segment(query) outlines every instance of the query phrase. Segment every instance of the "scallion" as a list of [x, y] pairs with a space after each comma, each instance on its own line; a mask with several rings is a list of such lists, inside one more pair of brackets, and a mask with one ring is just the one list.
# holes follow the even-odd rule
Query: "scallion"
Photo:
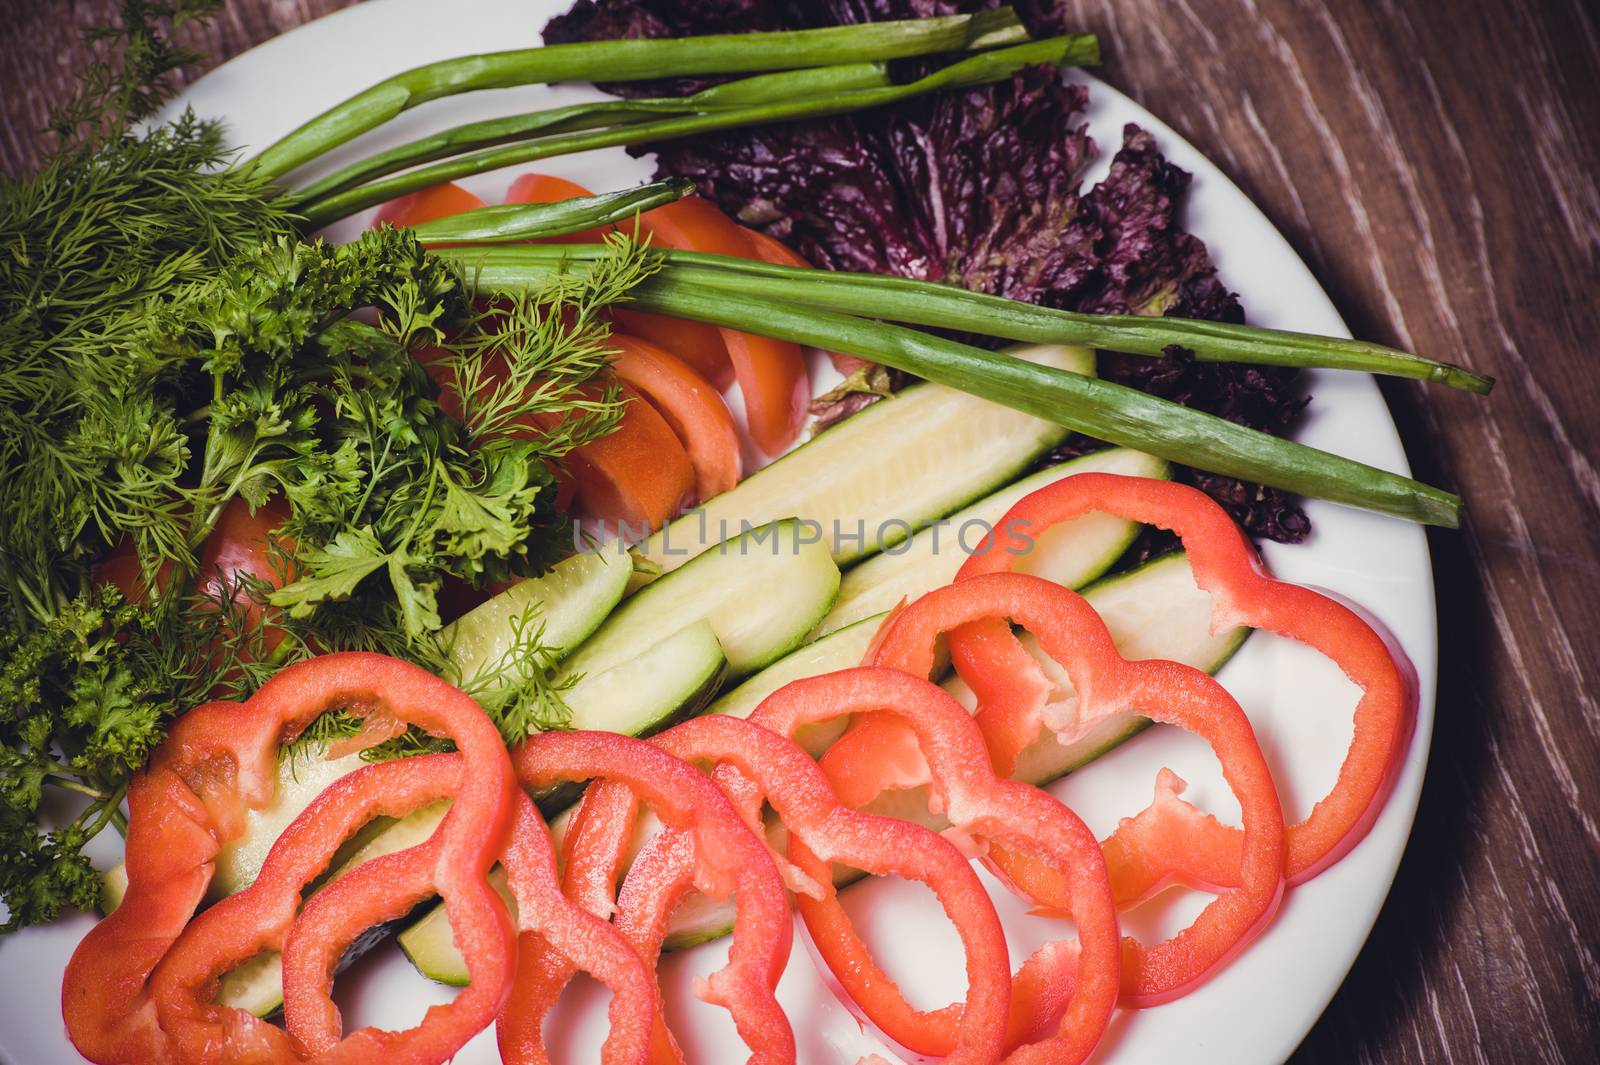
[[334, 106], [295, 129], [246, 163], [261, 176], [276, 179], [423, 103], [466, 92], [541, 83], [623, 81], [694, 75], [749, 73], [881, 60], [1010, 44], [1027, 39], [1026, 32], [1009, 7], [977, 13], [804, 30], [654, 39], [627, 39], [564, 44], [467, 56], [418, 66], [380, 82]]
[[[907, 328], [778, 299], [763, 299], [712, 289], [659, 272], [630, 290], [630, 300], [639, 310], [700, 321], [861, 357], [1010, 406], [1113, 444], [1136, 448], [1198, 469], [1427, 524], [1458, 527], [1462, 502], [1457, 496], [1412, 479], [1278, 437], [1114, 383], [1038, 365]], [[531, 291], [565, 268], [546, 259], [518, 256], [524, 249], [467, 249], [438, 253], [457, 263], [483, 292]]]
[[1007, 78], [1024, 67], [1042, 64], [1064, 67], [1098, 62], [1098, 44], [1093, 35], [1074, 35], [1032, 42], [974, 55], [907, 84], [842, 92], [818, 97], [802, 96], [754, 105], [719, 108], [711, 111], [537, 137], [532, 140], [470, 152], [308, 202], [297, 201], [296, 207], [313, 230], [366, 208], [433, 185], [534, 160], [606, 147], [647, 144], [725, 129], [841, 114], [892, 104], [927, 93], [989, 83]]

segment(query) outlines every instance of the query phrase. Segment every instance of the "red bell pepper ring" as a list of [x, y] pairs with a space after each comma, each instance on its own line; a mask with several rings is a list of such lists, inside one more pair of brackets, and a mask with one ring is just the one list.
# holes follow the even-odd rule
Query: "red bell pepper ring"
[[[1223, 890], [1184, 932], [1151, 948], [1128, 938], [1124, 951], [1123, 1003], [1146, 1007], [1178, 997], [1209, 977], [1247, 945], [1271, 918], [1282, 895], [1285, 845], [1282, 814], [1274, 783], [1247, 716], [1224, 688], [1199, 669], [1163, 660], [1128, 661], [1119, 654], [1103, 621], [1087, 601], [1068, 589], [1034, 576], [993, 572], [969, 578], [922, 596], [894, 617], [877, 650], [875, 663], [925, 678], [934, 669], [937, 639], [976, 621], [1015, 622], [1034, 634], [1043, 649], [1066, 669], [1075, 693], [1050, 726], [1069, 740], [1105, 718], [1130, 711], [1192, 731], [1209, 743], [1241, 808], [1243, 824], [1238, 886]], [[997, 871], [1038, 901], [1046, 884], [1062, 876], [1033, 856], [997, 848], [989, 856]]]
[[[1045, 958], [1077, 959], [1072, 966], [1053, 965], [1050, 979], [1066, 1009], [1054, 1033], [1041, 1032], [1037, 1017], [1019, 1011], [1014, 991], [1005, 1045], [1019, 1047], [1007, 1061], [1061, 1064], [1085, 1061], [1100, 1040], [1117, 1000], [1120, 981], [1119, 929], [1099, 844], [1073, 811], [1041, 790], [993, 774], [978, 726], [954, 698], [924, 678], [893, 669], [862, 667], [793, 682], [770, 696], [751, 714], [750, 720], [787, 737], [802, 727], [852, 713], [903, 727], [876, 729], [868, 734], [884, 742], [855, 744], [845, 759], [826, 754], [821, 764], [844, 805], [861, 806], [879, 793], [883, 765], [930, 785], [931, 801], [956, 826], [994, 849], [1004, 847], [1035, 855], [1061, 874], [1031, 893], [1034, 902], [1072, 915], [1079, 935], [1076, 953], [1060, 944], [1045, 948]], [[931, 1053], [947, 1053], [957, 1044], [957, 1013], [916, 1014], [866, 951], [833, 892], [819, 898], [796, 896], [796, 904], [826, 965], [879, 1027], [901, 1044], [929, 1047]], [[1023, 969], [1028, 974], [1042, 964], [1038, 954]], [[807, 856], [791, 847], [791, 857], [803, 861]]]
[[[69, 1036], [84, 1056], [95, 1062], [134, 1065], [175, 1060], [179, 1049], [165, 1031], [147, 981], [180, 936], [204, 896], [219, 846], [241, 833], [247, 809], [264, 805], [274, 793], [279, 747], [325, 711], [342, 706], [357, 713], [395, 716], [454, 739], [471, 770], [471, 780], [457, 795], [458, 814], [440, 830], [442, 852], [458, 865], [446, 879], [466, 881], [478, 857], [491, 862], [504, 844], [516, 784], [497, 729], [472, 699], [418, 667], [374, 653], [344, 653], [324, 656], [286, 668], [243, 703], [208, 703], [178, 719], [148, 765], [130, 783], [126, 863], [129, 884], [122, 906], [87, 933], [63, 975], [62, 1009]], [[200, 954], [210, 946], [198, 932], [193, 938]]]
[[[769, 1065], [794, 1062], [796, 1045], [790, 1025], [774, 994], [792, 945], [792, 923], [782, 879], [764, 842], [743, 821], [714, 783], [692, 766], [643, 741], [605, 732], [571, 731], [532, 735], [511, 756], [523, 785], [534, 790], [569, 781], [595, 780], [623, 782], [634, 795], [608, 809], [611, 823], [595, 826], [602, 837], [630, 837], [640, 800], [650, 806], [668, 827], [683, 830], [693, 838], [698, 858], [692, 876], [695, 887], [716, 898], [735, 897], [736, 911], [729, 963], [708, 979], [699, 997], [728, 1010], [755, 1063]], [[528, 1046], [528, 1030], [542, 1023], [543, 1012], [535, 1007], [545, 1004], [534, 993], [548, 988], [526, 986], [520, 972], [509, 1005], [501, 1015], [499, 1037], [502, 1048]]]
[[[516, 904], [519, 947], [532, 939], [547, 944], [612, 989], [611, 1028], [601, 1058], [608, 1065], [636, 1065], [647, 1059], [652, 1020], [658, 1012], [656, 984], [649, 968], [612, 926], [572, 903], [561, 891], [554, 849], [543, 821], [527, 795], [519, 795], [511, 839], [501, 858]], [[386, 892], [391, 916], [399, 917], [432, 894], [431, 875], [439, 854], [431, 839], [420, 846], [368, 862], [330, 884], [307, 903], [288, 934], [283, 955], [286, 1028], [305, 1048], [319, 1052], [334, 1050], [340, 1039], [338, 1011], [329, 997], [330, 973], [356, 937], [372, 924], [371, 898]], [[451, 908], [452, 935], [458, 947], [470, 957], [473, 939], [484, 930], [482, 924], [466, 922]], [[507, 1063], [548, 1061], [541, 1041], [523, 1049], [525, 1056], [502, 1055]], [[480, 1007], [470, 1010], [479, 1031], [493, 1018], [493, 1006], [486, 1015]], [[509, 991], [511, 974], [507, 971], [484, 983]], [[450, 1008], [459, 1005], [479, 984], [479, 975], [473, 971], [471, 983]], [[389, 763], [383, 768], [394, 776], [407, 773], [406, 763]], [[457, 762], [454, 779], [459, 780], [459, 762], [452, 756], [437, 756]]]
[[[627, 789], [608, 792], [612, 800], [604, 810], [591, 787], [576, 810], [567, 828], [561, 884], [564, 895], [595, 918], [608, 921], [615, 911], [616, 885], [622, 874], [633, 831], [636, 799]], [[536, 1054], [541, 1047], [541, 1023], [577, 971], [576, 964], [541, 940], [525, 938], [520, 943], [518, 975], [500, 1027], [502, 1057], [506, 1062], [540, 1061]]]
[[[253, 884], [195, 917], [151, 976], [151, 995], [180, 1062], [276, 1062], [373, 1060], [376, 1054], [396, 1063], [443, 1061], [492, 1020], [510, 984], [514, 968], [513, 932], [504, 908], [484, 878], [495, 854], [473, 855], [484, 847], [471, 838], [459, 843], [462, 824], [475, 833], [472, 798], [463, 787], [462, 757], [438, 755], [368, 766], [329, 785], [276, 841]], [[374, 924], [399, 917], [434, 894], [436, 881], [454, 920], [473, 931], [462, 944], [473, 982], [453, 1003], [430, 1012], [422, 1025], [399, 1034], [364, 1028], [341, 1039], [338, 1012], [327, 995], [333, 969], [349, 942], [328, 943], [347, 929], [350, 938]], [[418, 846], [365, 863], [335, 883], [335, 906], [308, 907], [307, 921], [295, 918], [303, 887], [328, 867], [339, 847], [375, 816], [403, 816], [425, 804], [453, 797], [464, 814]], [[241, 1010], [213, 1002], [218, 977], [266, 949], [283, 949], [286, 1032]], [[344, 914], [346, 921], [329, 923], [332, 912]]]
[[[938, 1038], [904, 1043], [911, 1052], [946, 1055], [949, 1062], [993, 1062], [1000, 1057], [1009, 1007], [1010, 973], [1003, 931], [987, 894], [963, 853], [936, 833], [912, 823], [851, 810], [841, 805], [822, 770], [793, 742], [751, 722], [724, 716], [690, 719], [652, 738], [651, 742], [686, 762], [715, 764], [714, 779], [753, 830], [763, 834], [762, 805], [768, 801], [789, 833], [789, 854], [798, 867], [799, 881], [791, 885], [797, 893], [833, 897], [830, 863], [842, 863], [875, 875], [895, 875], [923, 882], [932, 889], [956, 927], [964, 946], [969, 990], [965, 1003], [946, 1007], [936, 1021], [909, 1007], [897, 993], [879, 994], [873, 974], [854, 971], [837, 975], [852, 1000], [883, 1001], [900, 1008], [891, 1021], [896, 1032], [957, 1031], [953, 1047]], [[618, 925], [648, 960], [658, 956], [675, 903], [687, 888], [696, 853], [685, 832], [669, 829], [648, 844], [634, 864], [618, 902]], [[865, 951], [848, 926], [834, 931]]]
[[[1322, 593], [1268, 576], [1248, 540], [1225, 511], [1202, 492], [1173, 482], [1092, 472], [1063, 479], [1020, 500], [996, 526], [997, 534], [964, 564], [956, 580], [1011, 569], [1019, 543], [1007, 530], [1026, 529], [1035, 537], [1054, 525], [1097, 510], [1172, 531], [1182, 540], [1199, 587], [1213, 595], [1215, 627], [1242, 625], [1271, 631], [1312, 647], [1334, 661], [1363, 692], [1354, 712], [1354, 735], [1332, 791], [1315, 804], [1309, 817], [1288, 827], [1285, 876], [1290, 886], [1310, 879], [1345, 855], [1370, 830], [1396, 778], [1415, 723], [1415, 686], [1403, 657], [1357, 612]], [[1172, 793], [1159, 806], [1158, 816], [1136, 818], [1117, 834], [1144, 838], [1128, 842], [1129, 853], [1142, 853], [1147, 869], [1138, 879], [1147, 888], [1172, 875], [1212, 889], [1239, 885], [1239, 831], [1207, 818]], [[979, 632], [972, 627], [950, 634], [951, 655], [979, 675], [1005, 676], [1025, 652], [991, 623], [988, 647], [978, 646]], [[985, 734], [1014, 749], [1039, 722], [1018, 702], [1008, 725], [991, 724]], [[996, 658], [995, 646], [1007, 647], [1007, 659]]]

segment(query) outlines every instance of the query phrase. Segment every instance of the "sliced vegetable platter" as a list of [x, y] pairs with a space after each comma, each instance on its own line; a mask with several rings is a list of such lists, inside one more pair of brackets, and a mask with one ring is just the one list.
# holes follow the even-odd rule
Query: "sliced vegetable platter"
[[[1388, 629], [1418, 671], [1417, 728], [1394, 791], [1366, 839], [1329, 871], [1290, 892], [1270, 928], [1233, 964], [1195, 993], [1151, 1010], [1118, 1012], [1095, 1061], [1279, 1062], [1288, 1056], [1338, 988], [1372, 926], [1408, 837], [1432, 730], [1435, 657], [1432, 577], [1423, 531], [1401, 521], [1312, 501], [1306, 505], [1317, 532], [1303, 546], [1264, 545], [1264, 559], [1278, 577], [1330, 591], [1355, 602]], [[247, 147], [271, 142], [335, 100], [416, 64], [472, 52], [538, 44], [538, 27], [565, 5], [559, 0], [463, 0], [445, 7], [426, 0], [371, 0], [277, 38], [212, 72], [176, 104], [227, 118], [232, 142]], [[1186, 222], [1210, 249], [1225, 283], [1239, 292], [1255, 324], [1347, 336], [1327, 297], [1281, 235], [1222, 173], [1138, 105], [1084, 74], [1090, 87], [1089, 128], [1105, 142], [1128, 121], [1150, 130], [1172, 162], [1196, 174]], [[1257, 632], [1223, 667], [1218, 677], [1248, 711], [1280, 787], [1286, 820], [1300, 820], [1329, 788], [1349, 740], [1355, 690], [1330, 662], [1303, 648]], [[1157, 727], [1050, 786], [1102, 837], [1125, 815], [1147, 804], [1159, 770], [1170, 767], [1190, 784], [1185, 797], [1227, 821], [1240, 813], [1203, 743], [1175, 730]], [[886, 878], [859, 885], [841, 895], [876, 956], [917, 1005], [930, 1007], [961, 997], [965, 987], [959, 946], [928, 891]], [[93, 918], [81, 915], [14, 935], [0, 949], [0, 1059], [17, 1062], [78, 1061], [59, 1024], [59, 973]], [[1296, 439], [1395, 472], [1408, 470], [1400, 442], [1374, 382], [1364, 375], [1317, 372], [1306, 381], [1317, 401]], [[894, 1061], [897, 1052], [842, 1007], [803, 948], [801, 931], [778, 994], [794, 1025], [801, 1062], [852, 1062], [872, 1052]], [[670, 1019], [690, 1061], [742, 1061], [746, 1052], [726, 1013], [696, 1000], [694, 986], [728, 960], [726, 939], [671, 953], [660, 968]], [[408, 1027], [428, 1003], [448, 1001], [454, 989], [422, 980], [401, 951], [386, 943], [341, 977], [338, 996], [348, 1026]], [[368, 152], [477, 116], [599, 98], [586, 86], [537, 87], [460, 96], [418, 110], [319, 162], [308, 179]], [[555, 1060], [595, 1061], [606, 1030], [606, 994], [581, 980], [566, 995], [546, 1031]], [[603, 191], [649, 179], [649, 163], [611, 149], [543, 161], [537, 168]], [[1174, 933], [1194, 918], [1209, 896], [1171, 891], [1124, 916], [1125, 930], [1148, 940]], [[1030, 916], [996, 890], [1014, 960], [1061, 933], [1056, 922]], [[490, 202], [498, 202], [515, 169], [462, 182]], [[497, 1062], [492, 1032], [483, 1032], [455, 1060]], [[114, 862], [116, 841], [106, 832], [96, 859]], [[818, 393], [833, 383], [819, 359], [812, 379]], [[361, 216], [330, 232], [351, 237], [366, 219]]]

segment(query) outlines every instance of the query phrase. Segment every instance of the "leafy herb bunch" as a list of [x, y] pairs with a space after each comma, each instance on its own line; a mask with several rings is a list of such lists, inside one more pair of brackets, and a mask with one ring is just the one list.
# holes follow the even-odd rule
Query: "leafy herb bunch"
[[[98, 882], [81, 848], [105, 826], [118, 823], [127, 782], [159, 742], [169, 719], [208, 698], [245, 696], [285, 663], [329, 650], [371, 648], [444, 671], [439, 596], [447, 581], [477, 585], [543, 569], [566, 546], [568, 525], [554, 503], [554, 467], [568, 450], [613, 428], [622, 402], [604, 372], [610, 353], [602, 310], [650, 270], [641, 249], [619, 238], [602, 269], [490, 307], [474, 306], [456, 269], [426, 254], [408, 230], [380, 229], [344, 246], [302, 242], [277, 190], [231, 161], [219, 126], [186, 115], [141, 134], [129, 126], [159, 103], [163, 78], [191, 56], [167, 41], [161, 26], [205, 14], [210, 2], [127, 3], [122, 62], [94, 65], [77, 100], [56, 117], [63, 145], [31, 179], [0, 183], [0, 892], [9, 931], [97, 901]], [[465, 679], [513, 742], [532, 729], [560, 724], [564, 708], [547, 669], [536, 618], [528, 618], [495, 675]], [[288, 513], [268, 548], [277, 579], [201, 571], [201, 549], [227, 507], [271, 502]], [[134, 598], [97, 579], [97, 563], [123, 543], [136, 553], [143, 588]], [[427, 736], [400, 736], [377, 753], [396, 754], [432, 746]], [[329, 715], [318, 735], [354, 730], [348, 715]], [[89, 803], [75, 812], [58, 799], [76, 793]]]

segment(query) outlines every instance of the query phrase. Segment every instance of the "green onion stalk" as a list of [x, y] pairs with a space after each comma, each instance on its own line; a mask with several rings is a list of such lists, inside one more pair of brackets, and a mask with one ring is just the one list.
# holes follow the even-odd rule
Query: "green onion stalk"
[[797, 95], [824, 97], [850, 91], [883, 88], [893, 85], [887, 62], [865, 62], [760, 75], [727, 82], [681, 98], [607, 99], [476, 121], [453, 127], [357, 161], [292, 193], [293, 202], [309, 203], [408, 168], [471, 151], [561, 133], [642, 123], [667, 117], [794, 100]]
[[[313, 230], [361, 210], [426, 187], [530, 161], [605, 147], [647, 144], [726, 129], [836, 115], [892, 104], [932, 92], [1003, 81], [1025, 67], [1044, 64], [1066, 67], [1098, 62], [1098, 46], [1093, 35], [1072, 35], [1022, 44], [979, 54], [951, 64], [913, 82], [817, 95], [804, 94], [796, 79], [768, 78], [753, 104], [733, 105], [599, 128], [553, 133], [506, 145], [480, 149], [349, 188], [357, 172], [372, 169], [359, 164], [328, 179], [325, 187], [337, 190], [316, 199], [296, 197], [295, 208]], [[449, 131], [390, 154], [377, 168], [405, 165], [413, 158], [437, 157], [454, 138]], [[481, 122], [460, 143], [474, 143], [485, 138]], [[861, 76], [854, 70], [845, 73], [853, 80]], [[785, 87], [781, 94], [771, 88], [775, 84]]]
[[833, 66], [1001, 46], [1027, 40], [1026, 32], [1009, 7], [978, 13], [794, 31], [703, 36], [673, 39], [633, 39], [572, 43], [468, 56], [426, 64], [386, 79], [317, 115], [243, 164], [265, 179], [277, 179], [421, 104], [466, 92], [559, 82], [624, 81], [695, 75], [722, 75]]
[[467, 244], [486, 245], [551, 237], [633, 220], [637, 215], [695, 193], [695, 185], [690, 179], [674, 177], [626, 190], [539, 204], [510, 204], [489, 206], [413, 226], [413, 234], [425, 245]]
[[[899, 326], [787, 300], [742, 295], [683, 280], [664, 270], [633, 287], [628, 296], [638, 310], [700, 321], [861, 357], [1000, 403], [1113, 444], [1135, 448], [1195, 468], [1424, 524], [1458, 527], [1461, 507], [1460, 497], [1415, 480], [1253, 429], [1114, 383], [1032, 363]], [[518, 248], [484, 248], [437, 252], [458, 265], [482, 292], [533, 292], [566, 267]]]
[[[1049, 308], [948, 285], [889, 276], [802, 269], [718, 255], [662, 249], [654, 252], [662, 264], [661, 277], [700, 289], [759, 299], [779, 299], [820, 309], [1032, 343], [1067, 343], [1160, 358], [1171, 345], [1189, 349], [1199, 361], [1358, 371], [1435, 383], [1480, 394], [1490, 393], [1495, 379], [1470, 369], [1370, 342], [1232, 323], [1141, 315], [1099, 315]], [[599, 245], [544, 245], [518, 251], [507, 263], [552, 265], [594, 259], [606, 253]], [[418, 231], [425, 244], [431, 239]]]

